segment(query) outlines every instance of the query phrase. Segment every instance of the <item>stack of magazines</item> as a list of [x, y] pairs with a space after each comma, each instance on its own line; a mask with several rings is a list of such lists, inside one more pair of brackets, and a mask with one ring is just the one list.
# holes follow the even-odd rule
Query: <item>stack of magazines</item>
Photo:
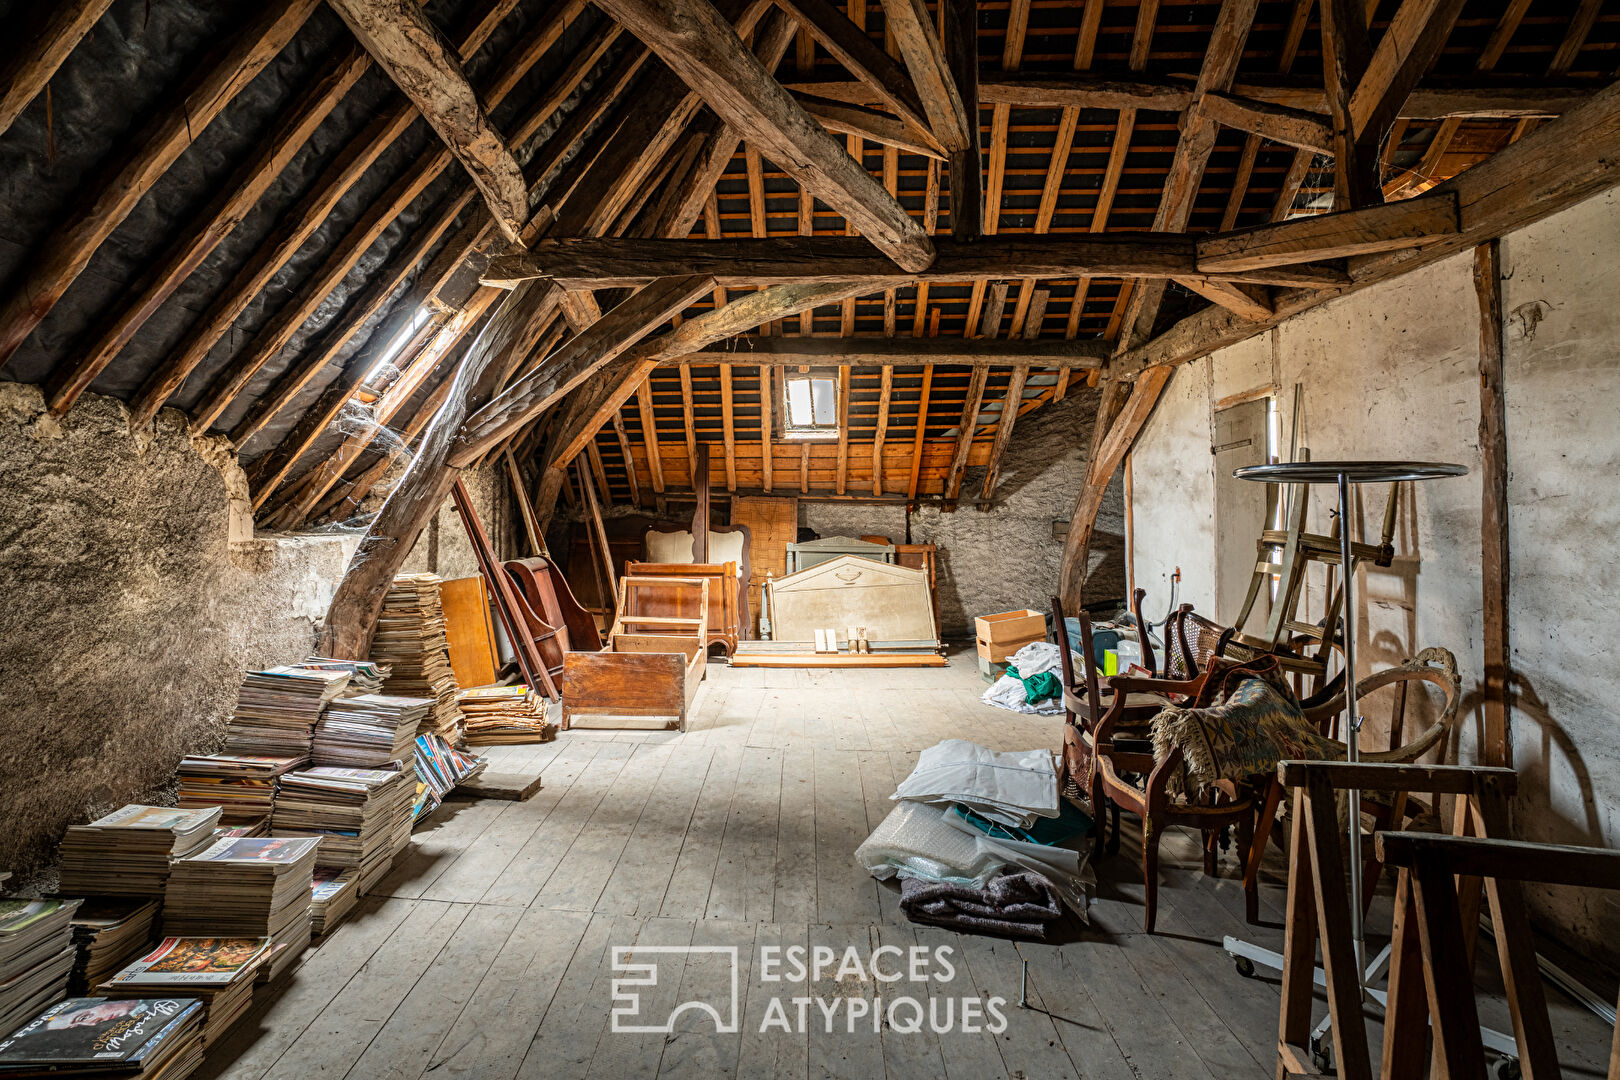
[[159, 907], [158, 901], [144, 898], [110, 897], [88, 899], [82, 903], [71, 920], [72, 938], [77, 953], [68, 992], [81, 995], [119, 969], [146, 949], [151, 939]]
[[556, 738], [557, 726], [546, 719], [547, 700], [524, 684], [503, 687], [480, 687], [462, 691], [457, 699], [465, 718], [466, 741], [468, 745], [485, 745], [546, 742]]
[[81, 901], [57, 899], [40, 900], [0, 899], [0, 1033], [8, 1033], [37, 1014], [41, 1008], [65, 995], [75, 957], [70, 920]]
[[456, 750], [439, 737], [425, 733], [416, 738], [414, 757], [415, 770], [418, 780], [413, 817], [419, 819], [436, 808], [456, 785], [482, 769], [487, 759], [472, 756]]
[[0, 1042], [0, 1077], [110, 1077], [146, 1080], [182, 1080], [202, 1062], [202, 1003], [194, 997], [151, 997], [117, 1000], [100, 997], [75, 997], [50, 1006]]
[[341, 671], [348, 672], [351, 677], [343, 696], [352, 696], [360, 694], [371, 694], [380, 692], [390, 672], [388, 667], [368, 660], [342, 660], [323, 657], [309, 657], [296, 666], [316, 670]]
[[305, 757], [309, 755], [312, 730], [326, 704], [345, 690], [351, 677], [348, 671], [282, 666], [245, 673], [234, 713], [227, 726], [226, 754]]
[[383, 768], [409, 759], [418, 727], [435, 705], [432, 699], [367, 694], [339, 699], [328, 706], [314, 732], [312, 758], [316, 766], [343, 766], [363, 768]]
[[384, 686], [389, 694], [434, 699], [434, 707], [418, 729], [422, 733], [433, 732], [455, 744], [460, 741], [461, 714], [455, 699], [459, 689], [450, 666], [440, 594], [441, 579], [431, 573], [396, 576], [385, 600], [371, 648], [371, 660], [388, 664], [392, 671]]
[[60, 845], [61, 863], [59, 891], [66, 895], [163, 896], [172, 860], [185, 858], [208, 844], [222, 812], [218, 807], [188, 809], [129, 805], [90, 824], [70, 827]]
[[198, 855], [176, 863], [164, 900], [163, 930], [166, 935], [190, 937], [270, 937], [274, 943], [267, 978], [274, 979], [302, 953], [310, 938], [309, 907], [318, 840], [313, 838], [248, 838], [220, 840]]
[[250, 1008], [254, 981], [272, 951], [270, 938], [198, 938], [168, 937], [146, 955], [125, 967], [96, 990], [111, 999], [138, 998], [169, 994], [197, 997], [203, 1004], [202, 1042], [205, 1047], [213, 1043]]
[[271, 826], [274, 836], [312, 836], [320, 838], [319, 865], [359, 869], [359, 892], [364, 893], [387, 872], [396, 853], [409, 841], [415, 776], [405, 771], [318, 767], [286, 775]]
[[359, 871], [355, 869], [343, 869], [317, 866], [314, 877], [313, 894], [310, 909], [313, 935], [320, 936], [330, 932], [337, 927], [353, 908], [359, 897]]
[[178, 770], [179, 787], [178, 802], [181, 807], [220, 806], [223, 811], [223, 820], [227, 826], [247, 823], [272, 813], [277, 777], [304, 763], [308, 758], [296, 756], [221, 755], [190, 755], [183, 759]]

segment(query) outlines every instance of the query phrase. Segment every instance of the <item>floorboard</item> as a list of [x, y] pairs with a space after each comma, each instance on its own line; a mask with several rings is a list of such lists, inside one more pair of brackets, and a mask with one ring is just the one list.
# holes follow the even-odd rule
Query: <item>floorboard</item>
[[[987, 708], [972, 653], [956, 653], [947, 668], [868, 671], [710, 668], [685, 732], [563, 731], [552, 744], [486, 748], [495, 768], [540, 769], [543, 787], [526, 803], [453, 798], [431, 816], [372, 896], [278, 985], [262, 990], [247, 1018], [208, 1054], [203, 1079], [574, 1080], [631, 1078], [1050, 1080], [1233, 1080], [1271, 1075], [1279, 995], [1275, 972], [1241, 979], [1220, 944], [1229, 933], [1273, 949], [1280, 945], [1286, 870], [1274, 850], [1261, 877], [1261, 925], [1247, 925], [1234, 854], [1222, 852], [1215, 878], [1204, 875], [1193, 835], [1172, 829], [1161, 848], [1159, 933], [1143, 933], [1139, 823], [1125, 818], [1119, 851], [1093, 864], [1098, 882], [1086, 925], [1067, 928], [1050, 944], [1019, 944], [911, 924], [900, 911], [896, 884], [874, 882], [852, 855], [894, 805], [889, 796], [929, 745], [961, 737], [1001, 750], [1060, 745], [1061, 720]], [[1571, 1063], [1605, 1062], [1608, 1032], [1560, 995], [1548, 994]], [[878, 948], [897, 971], [916, 958], [946, 957], [949, 978], [888, 982], [867, 965]], [[624, 964], [657, 963], [656, 984], [635, 986]], [[613, 1029], [616, 1004], [632, 1022], [669, 1029], [630, 1034]], [[734, 986], [738, 1023], [722, 1028], [692, 1003], [707, 1003], [729, 1020]], [[1387, 901], [1380, 899], [1369, 925], [1387, 932]], [[795, 948], [807, 969], [797, 980], [787, 958]], [[1027, 961], [1027, 1007], [1018, 1006]], [[848, 949], [861, 963], [838, 970]]]

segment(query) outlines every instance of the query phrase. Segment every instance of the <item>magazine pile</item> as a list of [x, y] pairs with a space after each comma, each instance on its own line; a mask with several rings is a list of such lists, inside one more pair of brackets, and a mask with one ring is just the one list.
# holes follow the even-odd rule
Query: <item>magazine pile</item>
[[344, 660], [314, 656], [301, 662], [296, 666], [307, 669], [346, 672], [351, 675], [344, 695], [371, 694], [380, 692], [390, 672], [389, 667], [367, 660]]
[[207, 845], [222, 813], [219, 807], [193, 809], [128, 805], [90, 824], [69, 827], [60, 846], [61, 864], [59, 892], [73, 896], [163, 896], [172, 861], [185, 858]]
[[309, 907], [318, 842], [316, 838], [222, 838], [200, 854], [176, 863], [164, 898], [163, 934], [178, 937], [271, 937], [273, 952], [264, 978], [274, 979], [301, 954], [311, 937]]
[[0, 899], [0, 1032], [8, 1033], [37, 1014], [45, 1005], [64, 996], [76, 954], [72, 941], [71, 918], [81, 901], [57, 899], [38, 900]]
[[460, 740], [462, 716], [455, 700], [459, 689], [450, 664], [440, 593], [440, 578], [430, 573], [396, 576], [387, 594], [371, 646], [371, 660], [389, 665], [391, 671], [384, 685], [389, 694], [434, 700], [432, 711], [420, 724], [419, 733], [433, 732], [453, 743]]
[[365, 694], [338, 699], [329, 705], [315, 728], [311, 758], [315, 765], [366, 768], [380, 768], [410, 758], [417, 729], [435, 705], [431, 698], [415, 698], [376, 694]]
[[145, 950], [151, 939], [160, 904], [155, 899], [122, 897], [92, 897], [84, 901], [72, 917], [71, 926], [76, 955], [68, 992], [82, 995]]
[[269, 816], [273, 809], [277, 778], [307, 761], [306, 756], [220, 755], [191, 755], [183, 758], [178, 770], [178, 804], [187, 808], [218, 806], [223, 810], [222, 819], [228, 825], [241, 824]]
[[355, 869], [343, 869], [328, 867], [317, 867], [314, 874], [312, 898], [310, 908], [312, 935], [320, 936], [330, 932], [345, 919], [359, 898], [359, 871]]
[[202, 1060], [202, 1004], [196, 997], [150, 997], [120, 1000], [101, 997], [75, 997], [53, 1004], [0, 1042], [0, 1075], [8, 1078], [73, 1077], [140, 1078], [144, 1080], [180, 1080], [192, 1072]]
[[289, 773], [284, 779], [270, 828], [275, 837], [317, 837], [321, 846], [315, 862], [322, 866], [360, 870], [359, 891], [364, 893], [390, 869], [394, 855], [410, 841], [415, 776], [407, 771], [321, 767]]
[[412, 817], [417, 820], [437, 807], [456, 785], [482, 769], [487, 760], [455, 750], [435, 734], [418, 735], [415, 742], [414, 761], [418, 782]]
[[235, 711], [227, 726], [226, 754], [238, 755], [306, 758], [310, 751], [312, 730], [326, 704], [345, 690], [351, 677], [349, 671], [341, 670], [280, 666], [260, 671], [250, 671], [244, 674]]
[[140, 959], [130, 964], [96, 989], [99, 994], [112, 999], [142, 998], [169, 994], [195, 997], [203, 1003], [202, 1043], [205, 1047], [216, 1041], [250, 1007], [254, 982], [273, 949], [270, 938], [203, 938], [169, 937]]
[[547, 702], [545, 697], [524, 684], [511, 686], [481, 687], [463, 690], [457, 699], [465, 718], [466, 741], [468, 745], [487, 745], [548, 742], [556, 737], [558, 727], [546, 718]]

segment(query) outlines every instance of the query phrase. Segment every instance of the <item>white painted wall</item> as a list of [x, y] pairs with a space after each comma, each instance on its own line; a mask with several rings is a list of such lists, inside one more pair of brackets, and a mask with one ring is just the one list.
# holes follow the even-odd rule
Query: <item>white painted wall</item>
[[[1133, 558], [1137, 585], [1149, 589], [1149, 610], [1162, 610], [1170, 570], [1183, 568], [1182, 599], [1213, 610], [1213, 487], [1209, 451], [1214, 402], [1275, 382], [1287, 447], [1294, 385], [1303, 387], [1302, 441], [1315, 458], [1393, 458], [1453, 461], [1470, 466], [1469, 478], [1415, 484], [1400, 506], [1393, 566], [1364, 573], [1357, 587], [1359, 666], [1363, 673], [1438, 644], [1457, 654], [1466, 696], [1454, 760], [1472, 761], [1481, 722], [1478, 709], [1483, 650], [1480, 573], [1478, 309], [1471, 278], [1472, 256], [1466, 254], [1305, 313], [1260, 336], [1178, 370], [1133, 453]], [[1524, 839], [1616, 846], [1620, 789], [1620, 725], [1614, 705], [1613, 641], [1620, 640], [1620, 612], [1615, 605], [1620, 549], [1620, 426], [1620, 196], [1610, 192], [1504, 239], [1511, 561], [1510, 628], [1522, 697], [1512, 715], [1516, 765], [1524, 772], [1515, 821]], [[1532, 898], [1544, 928], [1615, 957], [1620, 936], [1620, 906], [1610, 894], [1541, 889]], [[1362, 491], [1356, 533], [1376, 541], [1384, 503], [1383, 490]], [[1326, 533], [1331, 492], [1323, 488], [1313, 500], [1310, 527]], [[1308, 595], [1309, 614], [1321, 614], [1321, 587]]]

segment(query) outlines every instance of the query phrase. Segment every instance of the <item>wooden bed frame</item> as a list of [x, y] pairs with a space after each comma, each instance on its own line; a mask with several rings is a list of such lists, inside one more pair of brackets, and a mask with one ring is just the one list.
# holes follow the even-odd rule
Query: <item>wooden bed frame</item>
[[[627, 577], [621, 578], [618, 609], [604, 649], [566, 654], [562, 684], [563, 727], [684, 729], [687, 713], [706, 672], [709, 581], [706, 577]], [[680, 600], [696, 615], [672, 616], [647, 613], [649, 592], [665, 598], [673, 590], [687, 594]]]
[[[734, 654], [739, 640], [748, 636], [745, 629], [749, 624], [746, 577], [739, 577], [738, 563], [667, 563], [631, 562], [626, 564], [626, 575], [633, 577], [677, 580], [699, 578], [709, 581], [705, 647], [720, 643], [728, 656]], [[671, 590], [646, 586], [641, 589], [636, 615], [690, 617], [696, 612], [695, 598], [689, 590]]]

